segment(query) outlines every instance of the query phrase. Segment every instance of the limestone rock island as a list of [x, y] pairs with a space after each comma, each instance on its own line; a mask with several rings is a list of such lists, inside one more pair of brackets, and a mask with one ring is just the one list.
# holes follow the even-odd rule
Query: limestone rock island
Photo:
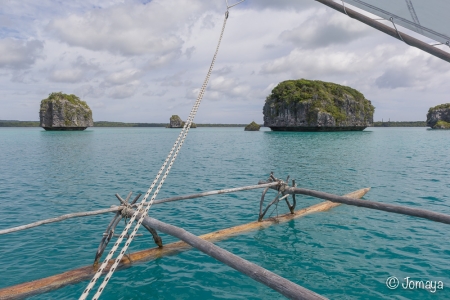
[[446, 103], [448, 104], [443, 104], [430, 108], [427, 114], [427, 123], [428, 124], [425, 124], [433, 129], [450, 129], [450, 103]]
[[[170, 122], [168, 128], [180, 128], [184, 127], [185, 123], [178, 115], [172, 115], [170, 119]], [[192, 123], [191, 126], [191, 128], [195, 128], [197, 127], [195, 123]]]
[[254, 121], [252, 122], [248, 125], [246, 126], [244, 130], [247, 131], [259, 131], [261, 126], [256, 123]]
[[92, 111], [86, 103], [73, 94], [69, 95], [59, 92], [57, 93], [51, 93], [48, 98], [41, 101], [39, 116], [40, 116], [40, 126], [47, 130], [84, 130], [88, 127], [93, 127]]
[[299, 79], [301, 80], [290, 80], [279, 83], [267, 98], [263, 109], [264, 119], [264, 126], [269, 127], [274, 131], [360, 131], [373, 124], [373, 119], [374, 107], [369, 100], [366, 99], [363, 94], [352, 88], [328, 82], [313, 80]]
[[178, 115], [172, 115], [170, 119], [169, 128], [182, 128], [184, 125], [184, 123]]

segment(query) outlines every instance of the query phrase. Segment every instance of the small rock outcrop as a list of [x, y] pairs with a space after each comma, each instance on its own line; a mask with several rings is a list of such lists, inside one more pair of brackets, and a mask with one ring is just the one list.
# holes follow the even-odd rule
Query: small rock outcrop
[[263, 109], [264, 119], [264, 126], [269, 127], [274, 131], [355, 131], [362, 130], [373, 124], [373, 119], [374, 107], [369, 100], [366, 99], [363, 94], [352, 88], [328, 82], [301, 79], [299, 80], [290, 80], [279, 83], [267, 98]]
[[169, 128], [182, 128], [184, 125], [184, 123], [178, 115], [172, 115], [170, 119]]
[[[180, 128], [184, 127], [185, 123], [178, 115], [172, 115], [170, 119], [170, 122], [168, 128]], [[195, 123], [192, 123], [191, 126], [191, 128], [195, 128], [197, 127]]]
[[247, 131], [259, 131], [261, 126], [256, 123], [254, 121], [252, 122], [248, 125], [246, 126], [244, 130]]
[[432, 128], [435, 129], [450, 129], [450, 103], [446, 103], [448, 104], [443, 104], [430, 108], [427, 114], [427, 126]]
[[72, 94], [68, 95], [58, 91], [58, 93], [51, 93], [48, 98], [41, 101], [39, 116], [40, 116], [40, 126], [47, 130], [82, 130], [93, 126], [92, 112], [87, 103], [81, 100], [76, 96]]

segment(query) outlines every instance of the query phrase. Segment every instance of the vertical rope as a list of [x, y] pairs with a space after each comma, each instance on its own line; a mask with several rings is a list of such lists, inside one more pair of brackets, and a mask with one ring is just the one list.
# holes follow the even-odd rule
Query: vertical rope
[[[180, 133], [176, 141], [158, 173], [139, 205], [111, 250], [84, 291], [79, 299], [83, 300], [87, 297], [108, 264], [109, 260], [110, 260], [128, 232], [139, 213], [142, 213], [136, 225], [119, 254], [115, 260], [104, 280], [98, 289], [93, 299], [98, 299], [109, 281], [137, 232], [154, 201], [165, 181], [182, 146], [183, 145], [203, 97], [213, 69], [218, 52], [224, 32], [228, 15], [228, 9], [224, 19], [223, 25], [217, 46], [209, 69], [196, 101], [183, 128]], [[147, 204], [146, 201], [159, 179], [161, 175], [166, 167], [170, 159], [170, 162], [150, 201]], [[146, 208], [142, 211], [145, 204]]]

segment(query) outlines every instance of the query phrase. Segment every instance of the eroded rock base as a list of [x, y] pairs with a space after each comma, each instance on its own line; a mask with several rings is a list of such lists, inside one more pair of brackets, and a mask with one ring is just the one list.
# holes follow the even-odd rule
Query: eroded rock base
[[86, 129], [88, 127], [42, 127], [47, 131], [82, 131]]
[[285, 131], [304, 132], [325, 132], [346, 131], [360, 131], [364, 130], [367, 126], [352, 126], [350, 127], [271, 127], [269, 128], [273, 131]]

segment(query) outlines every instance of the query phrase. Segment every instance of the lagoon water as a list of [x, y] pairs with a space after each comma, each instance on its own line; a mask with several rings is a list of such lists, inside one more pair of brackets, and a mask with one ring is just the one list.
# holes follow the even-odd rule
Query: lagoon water
[[[158, 198], [254, 184], [268, 176], [272, 170], [278, 178], [296, 178], [298, 186], [343, 195], [359, 188], [372, 187], [365, 199], [414, 207], [450, 214], [450, 131], [434, 131], [423, 128], [369, 128], [361, 132], [308, 133], [270, 132], [244, 132], [243, 128], [198, 128], [192, 130]], [[237, 236], [217, 243], [221, 247], [331, 299], [450, 299], [450, 241], [448, 225], [401, 215], [342, 205], [327, 212], [314, 214], [275, 226]], [[0, 230], [67, 213], [99, 209], [119, 204], [113, 194], [145, 192], [159, 169], [180, 130], [160, 128], [91, 128], [82, 132], [49, 132], [36, 128], [0, 128]], [[102, 299], [282, 299], [279, 294], [196, 250], [190, 250], [179, 254], [150, 261], [116, 272], [104, 292]], [[103, 232], [113, 214], [69, 220], [7, 235], [0, 236], [0, 288], [56, 274], [92, 263]], [[253, 221], [257, 218], [261, 190], [242, 192], [163, 204], [151, 207], [150, 215], [190, 231], [197, 235]], [[389, 276], [397, 276], [402, 284], [407, 276], [414, 280], [442, 281], [445, 289], [433, 292], [421, 289], [387, 288], [386, 281]], [[88, 283], [83, 282], [44, 294], [35, 296], [30, 299], [77, 299]], [[155, 246], [151, 236], [141, 229], [144, 236], [136, 238], [130, 247], [130, 252]], [[310, 206], [322, 201], [309, 197], [297, 197], [298, 207]], [[176, 240], [166, 235], [162, 235], [165, 244]], [[287, 213], [287, 208], [280, 203], [278, 213]]]

